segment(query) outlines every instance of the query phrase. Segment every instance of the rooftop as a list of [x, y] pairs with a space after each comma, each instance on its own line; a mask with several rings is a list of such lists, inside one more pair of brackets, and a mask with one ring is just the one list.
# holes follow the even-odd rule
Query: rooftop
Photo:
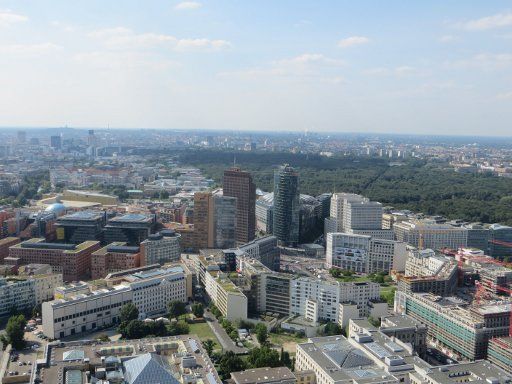
[[231, 377], [235, 382], [237, 384], [264, 383], [269, 383], [288, 379], [295, 380], [295, 376], [289, 368], [285, 367], [281, 367], [271, 368], [266, 367], [264, 368], [248, 369], [244, 371], [238, 372], [232, 372]]

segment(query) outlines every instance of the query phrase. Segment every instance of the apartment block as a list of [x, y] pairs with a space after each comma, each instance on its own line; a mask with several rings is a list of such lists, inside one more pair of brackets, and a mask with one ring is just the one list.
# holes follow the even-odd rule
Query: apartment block
[[92, 253], [100, 248], [100, 243], [97, 241], [87, 241], [77, 245], [73, 244], [49, 243], [44, 242], [44, 239], [38, 238], [33, 238], [22, 243], [9, 247], [9, 257], [19, 258], [22, 264], [48, 264], [52, 266], [53, 272], [62, 274], [64, 281], [76, 281], [85, 276], [89, 276], [91, 271], [91, 257]]
[[8, 237], [0, 239], [0, 262], [3, 262], [4, 259], [9, 256], [9, 248], [14, 245], [18, 244], [21, 240], [17, 237]]

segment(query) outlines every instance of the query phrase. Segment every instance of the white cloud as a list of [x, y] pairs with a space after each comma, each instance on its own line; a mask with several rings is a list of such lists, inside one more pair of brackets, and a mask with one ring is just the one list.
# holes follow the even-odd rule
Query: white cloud
[[512, 99], [512, 91], [509, 92], [501, 93], [496, 96], [498, 99], [503, 100], [508, 100]]
[[345, 81], [337, 72], [339, 67], [345, 65], [345, 61], [327, 57], [321, 54], [311, 53], [305, 53], [294, 57], [278, 60], [271, 62], [268, 66], [264, 67], [251, 68], [244, 70], [232, 72], [225, 72], [219, 73], [219, 77], [239, 77], [250, 78], [273, 77], [308, 79], [313, 79], [324, 82], [331, 83], [341, 83]]
[[7, 27], [13, 24], [14, 24], [27, 21], [28, 19], [26, 16], [12, 12], [11, 10], [0, 10], [0, 27]]
[[174, 8], [177, 10], [188, 10], [197, 9], [202, 7], [202, 4], [198, 2], [194, 1], [185, 1], [178, 3]]
[[94, 51], [90, 52], [84, 52], [74, 55], [72, 59], [78, 63], [106, 70], [132, 69], [141, 68], [152, 70], [165, 70], [171, 67], [178, 67], [180, 63], [170, 60], [163, 60], [161, 57], [156, 60], [144, 53], [130, 52], [117, 52]]
[[470, 30], [485, 30], [505, 27], [512, 26], [512, 13], [508, 12], [506, 13], [501, 13], [465, 22], [459, 23], [456, 26], [463, 29]]
[[343, 65], [346, 63], [342, 60], [329, 58], [321, 54], [316, 54], [307, 53], [288, 59], [280, 60], [276, 62], [279, 65], [303, 65], [307, 64], [316, 63], [331, 65]]
[[20, 44], [0, 45], [0, 54], [9, 55], [34, 56], [50, 53], [61, 49], [62, 47], [58, 45], [52, 43], [46, 42], [48, 43], [32, 44]]
[[512, 54], [507, 53], [497, 54], [485, 53], [481, 53], [467, 59], [455, 61], [446, 62], [445, 66], [449, 68], [475, 68], [484, 70], [488, 71], [504, 69], [508, 69], [512, 67]]
[[442, 43], [451, 43], [456, 41], [460, 39], [456, 36], [452, 35], [444, 35], [439, 38], [439, 41]]
[[108, 47], [114, 49], [148, 49], [160, 46], [166, 48], [173, 49], [177, 51], [199, 50], [208, 51], [217, 51], [229, 48], [231, 47], [231, 43], [225, 40], [216, 39], [200, 38], [195, 39], [191, 38], [187, 38], [181, 39], [171, 35], [151, 33], [136, 34], [132, 30], [122, 27], [116, 27], [92, 31], [88, 36], [102, 41]]
[[366, 37], [362, 36], [353, 36], [346, 38], [339, 41], [337, 45], [341, 48], [346, 48], [354, 46], [366, 44], [370, 42], [370, 39]]

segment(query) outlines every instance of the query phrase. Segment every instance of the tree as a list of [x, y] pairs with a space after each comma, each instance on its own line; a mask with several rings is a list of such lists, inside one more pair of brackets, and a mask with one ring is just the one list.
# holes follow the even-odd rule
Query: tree
[[170, 318], [174, 318], [178, 319], [179, 317], [180, 316], [186, 313], [186, 304], [177, 300], [172, 300], [174, 301], [169, 302], [168, 306], [169, 316]]
[[165, 200], [169, 198], [169, 196], [170, 196], [168, 191], [163, 190], [163, 191], [160, 192], [159, 197], [161, 200]]
[[21, 349], [25, 346], [24, 333], [24, 329], [27, 323], [24, 315], [16, 315], [10, 317], [7, 323], [6, 328], [6, 340], [16, 349]]
[[126, 329], [126, 338], [131, 339], [138, 339], [142, 338], [147, 335], [146, 334], [146, 329], [145, 324], [143, 321], [137, 320], [132, 320], [127, 324]]
[[280, 357], [278, 352], [267, 345], [265, 345], [259, 348], [254, 348], [250, 351], [247, 359], [250, 364], [252, 368], [271, 367], [276, 367], [281, 365]]
[[281, 351], [280, 362], [282, 366], [285, 366], [291, 369], [292, 367], [292, 360], [291, 360], [289, 352], [283, 350], [285, 349], [281, 348]]
[[222, 379], [225, 380], [229, 378], [231, 372], [236, 372], [241, 371], [245, 369], [245, 365], [243, 360], [232, 351], [228, 351], [224, 353], [220, 359], [218, 372]]
[[120, 321], [123, 322], [129, 322], [133, 320], [137, 320], [139, 315], [139, 312], [137, 308], [134, 304], [130, 302], [122, 306], [120, 310]]
[[255, 326], [255, 331], [257, 339], [260, 344], [265, 344], [267, 341], [268, 337], [268, 333], [267, 329], [265, 325], [261, 323], [260, 323]]
[[339, 324], [337, 324], [333, 322], [328, 322], [325, 326], [323, 332], [324, 335], [329, 336], [333, 335], [337, 335], [341, 334], [342, 330]]
[[192, 312], [196, 318], [202, 318], [204, 314], [204, 308], [202, 304], [200, 303], [194, 303], [192, 306]]
[[371, 315], [369, 318], [368, 316], [368, 322], [375, 327], [379, 327], [380, 325], [380, 319], [373, 318]]
[[230, 338], [234, 341], [236, 341], [238, 338], [238, 333], [236, 329], [233, 329], [229, 334]]
[[204, 348], [208, 355], [209, 356], [211, 357], [215, 344], [214, 340], [208, 339], [202, 342]]
[[109, 336], [106, 334], [102, 334], [98, 335], [96, 339], [103, 342], [109, 342], [110, 340]]

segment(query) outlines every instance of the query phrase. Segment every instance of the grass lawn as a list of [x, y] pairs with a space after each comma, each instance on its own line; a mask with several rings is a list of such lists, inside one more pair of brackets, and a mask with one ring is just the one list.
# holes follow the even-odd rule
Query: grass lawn
[[203, 341], [209, 339], [213, 340], [214, 341], [216, 345], [215, 345], [214, 349], [219, 349], [221, 348], [220, 343], [219, 343], [217, 338], [211, 329], [209, 325], [205, 322], [206, 323], [202, 323], [188, 324], [190, 329], [189, 334], [194, 334], [198, 336], [199, 340]]
[[300, 337], [292, 335], [286, 334], [279, 334], [269, 333], [269, 339], [272, 344], [277, 345], [282, 345], [286, 343], [301, 343], [307, 341], [307, 337]]

